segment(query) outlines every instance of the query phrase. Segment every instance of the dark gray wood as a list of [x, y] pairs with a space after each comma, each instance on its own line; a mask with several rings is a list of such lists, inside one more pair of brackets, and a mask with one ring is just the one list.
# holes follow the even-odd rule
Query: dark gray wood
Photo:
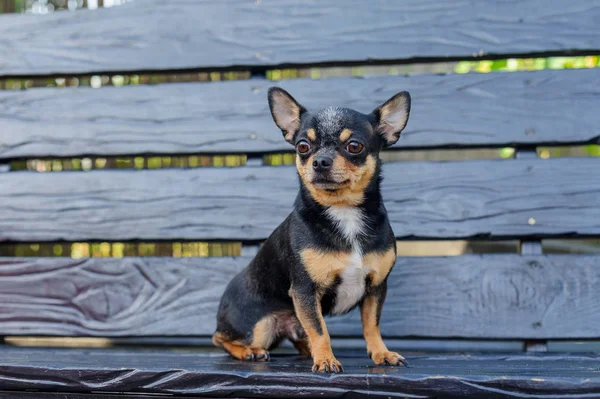
[[[248, 263], [250, 258], [199, 258], [195, 259], [139, 258], [75, 260], [60, 258], [0, 258], [0, 335], [112, 336], [206, 336], [214, 333], [217, 305], [223, 290], [234, 274]], [[523, 257], [518, 255], [472, 255], [446, 258], [399, 258], [389, 280], [389, 292], [382, 318], [382, 333], [389, 338], [409, 337], [499, 339], [600, 338], [600, 322], [596, 316], [600, 306], [597, 294], [600, 284], [599, 256], [570, 255]], [[356, 311], [345, 316], [328, 318], [326, 323], [334, 337], [361, 337], [360, 317]], [[455, 346], [455, 350], [467, 348], [469, 344]], [[350, 346], [340, 341], [339, 347]]]
[[350, 107], [366, 113], [400, 90], [409, 90], [413, 99], [411, 114], [407, 128], [395, 148], [470, 147], [545, 144], [576, 144], [600, 142], [600, 102], [599, 98], [600, 74], [597, 70], [550, 71], [436, 76], [385, 77], [329, 79], [316, 81], [303, 79], [275, 82], [265, 80], [148, 86], [94, 89], [38, 89], [23, 91], [0, 91], [0, 159], [31, 157], [65, 157], [85, 154], [108, 155], [155, 153], [171, 154], [188, 153], [256, 153], [293, 150], [272, 121], [266, 101], [267, 87], [276, 84], [287, 89], [310, 110], [332, 105]]
[[433, 58], [487, 56], [498, 54], [522, 54], [584, 50], [597, 52], [600, 48], [595, 32], [600, 14], [598, 0], [575, 0], [568, 3], [558, 0], [467, 2], [428, 0], [413, 0], [400, 3], [353, 0], [341, 4], [334, 0], [305, 2], [300, 0], [268, 1], [247, 1], [243, 0], [211, 1], [182, 0], [175, 2], [147, 0], [108, 9], [46, 15], [0, 16], [0, 35], [3, 39], [0, 49], [0, 75], [74, 74], [104, 71], [125, 71], [246, 66], [265, 66], [327, 62], [364, 62], [374, 60], [405, 60], [415, 58]]
[[[519, 352], [523, 350], [524, 341], [515, 339], [463, 339], [433, 338], [392, 338], [388, 337], [386, 341], [388, 345], [400, 351], [425, 352], [477, 352], [496, 353]], [[110, 338], [110, 345], [121, 347], [167, 347], [171, 348], [188, 347], [213, 347], [212, 338], [207, 335], [202, 336], [159, 336], [114, 337]], [[365, 342], [363, 336], [355, 336], [343, 337], [335, 335], [331, 338], [332, 346], [339, 350], [355, 349], [365, 350]], [[273, 353], [286, 354], [294, 354], [298, 352], [289, 341], [283, 341], [278, 348], [274, 349]]]
[[[600, 271], [597, 266], [600, 259], [596, 256], [561, 256], [474, 255], [448, 258], [399, 258], [390, 279], [390, 290], [382, 318], [382, 334], [387, 335], [441, 337], [516, 338], [544, 339], [551, 338], [593, 338], [600, 336], [600, 321], [594, 315], [600, 304], [595, 293], [600, 287]], [[357, 313], [331, 319], [328, 323], [333, 331], [343, 330], [344, 334], [360, 334], [360, 319]]]
[[[157, 395], [151, 394], [146, 395], [137, 393], [127, 393], [123, 392], [119, 393], [77, 393], [71, 392], [67, 393], [63, 392], [28, 392], [24, 391], [20, 392], [14, 391], [0, 391], [0, 399], [115, 399], [124, 398], [147, 399], [157, 399]], [[168, 399], [189, 399], [191, 396], [178, 396], [168, 395]]]
[[595, 355], [461, 355], [435, 354], [406, 356], [412, 368], [385, 368], [372, 366], [366, 354], [351, 352], [339, 358], [345, 369], [345, 374], [324, 376], [310, 372], [311, 360], [290, 356], [274, 356], [270, 363], [244, 363], [232, 360], [225, 354], [174, 353], [162, 351], [147, 352], [100, 350], [5, 349], [0, 352], [0, 389], [54, 391], [81, 393], [94, 392], [125, 392], [190, 395], [202, 397], [256, 397], [293, 398], [320, 397], [327, 398], [368, 395], [379, 397], [444, 398], [512, 398], [516, 397], [589, 398], [600, 397], [599, 356]]
[[209, 335], [214, 332], [216, 312], [220, 296], [229, 280], [247, 263], [247, 259], [240, 261], [224, 258], [139, 258], [74, 260], [62, 258], [0, 258], [0, 335], [114, 336], [191, 335]]
[[[267, 238], [290, 212], [298, 187], [295, 167], [254, 167], [178, 170], [73, 172], [55, 173], [16, 172], [0, 174], [0, 241], [40, 241], [193, 239], [258, 240]], [[545, 237], [575, 235], [600, 235], [600, 208], [597, 203], [600, 187], [600, 158], [559, 158], [549, 160], [494, 160], [459, 162], [398, 162], [384, 165], [383, 195], [396, 236], [402, 238]]]

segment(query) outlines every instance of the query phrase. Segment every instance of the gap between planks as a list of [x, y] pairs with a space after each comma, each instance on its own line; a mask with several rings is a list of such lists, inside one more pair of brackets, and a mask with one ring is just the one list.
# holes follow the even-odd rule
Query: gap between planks
[[[80, 73], [21, 74], [17, 73], [10, 73], [0, 74], [0, 79], [17, 79], [21, 80], [32, 79], [39, 79], [90, 78], [94, 76], [106, 76], [110, 78], [117, 76], [148, 75], [152, 76], [171, 75], [185, 75], [205, 73], [248, 73], [249, 78], [231, 80], [257, 80], [262, 79], [267, 80], [267, 72], [274, 70], [322, 68], [345, 68], [379, 66], [411, 66], [417, 64], [449, 64], [459, 62], [495, 61], [500, 60], [563, 57], [574, 57], [597, 56], [599, 49], [585, 49], [583, 50], [558, 50], [530, 52], [514, 52], [467, 56], [421, 56], [405, 58], [367, 59], [340, 61], [292, 62], [264, 65], [240, 64], [232, 66], [219, 66], [187, 68], [150, 69], [132, 69], [98, 70]], [[232, 81], [230, 80], [218, 80], [222, 81]]]

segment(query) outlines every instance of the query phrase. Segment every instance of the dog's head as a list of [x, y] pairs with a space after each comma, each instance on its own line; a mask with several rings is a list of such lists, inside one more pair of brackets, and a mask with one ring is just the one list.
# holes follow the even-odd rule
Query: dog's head
[[395, 144], [408, 121], [411, 100], [408, 92], [399, 92], [368, 115], [350, 109], [331, 107], [313, 113], [308, 111], [301, 105], [286, 91], [277, 87], [271, 87], [268, 93], [269, 106], [276, 125], [282, 130], [285, 140], [296, 147], [296, 164], [302, 182], [316, 201], [324, 206], [355, 206], [363, 203], [365, 191], [374, 178], [378, 178], [379, 153], [382, 149]]

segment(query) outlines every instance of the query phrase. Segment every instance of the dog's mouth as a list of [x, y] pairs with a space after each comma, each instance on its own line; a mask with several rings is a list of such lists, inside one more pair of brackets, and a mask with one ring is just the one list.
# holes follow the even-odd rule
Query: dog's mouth
[[344, 187], [345, 186], [350, 183], [349, 179], [339, 182], [333, 180], [322, 178], [317, 178], [312, 181], [312, 183], [316, 188], [328, 191], [334, 191]]

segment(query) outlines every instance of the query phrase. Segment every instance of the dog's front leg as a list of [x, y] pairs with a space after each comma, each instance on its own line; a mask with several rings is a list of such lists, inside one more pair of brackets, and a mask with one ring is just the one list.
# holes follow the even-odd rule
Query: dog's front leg
[[321, 299], [315, 288], [297, 288], [293, 287], [290, 291], [290, 295], [293, 301], [296, 314], [309, 339], [313, 363], [312, 372], [328, 372], [339, 373], [343, 372], [342, 365], [335, 357], [331, 348], [330, 337], [322, 314]]
[[380, 321], [383, 304], [385, 300], [387, 291], [387, 284], [384, 280], [380, 285], [371, 289], [361, 303], [361, 317], [363, 328], [363, 333], [367, 346], [367, 351], [372, 360], [378, 365], [407, 365], [405, 359], [398, 353], [389, 351], [382, 339], [380, 331]]

